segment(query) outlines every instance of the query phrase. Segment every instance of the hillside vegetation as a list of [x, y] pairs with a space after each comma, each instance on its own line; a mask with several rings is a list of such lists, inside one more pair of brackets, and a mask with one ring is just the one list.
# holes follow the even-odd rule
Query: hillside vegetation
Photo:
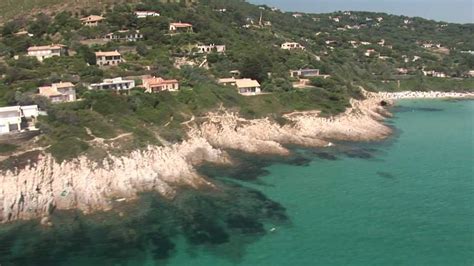
[[[185, 136], [182, 123], [194, 117], [199, 117], [222, 106], [235, 111], [248, 118], [269, 116], [281, 123], [286, 123], [280, 116], [286, 112], [319, 109], [324, 116], [340, 113], [349, 105], [349, 98], [360, 97], [360, 87], [370, 90], [473, 90], [474, 81], [465, 74], [474, 67], [474, 56], [465, 51], [474, 50], [473, 25], [450, 24], [421, 19], [363, 12], [323, 14], [301, 14], [285, 13], [266, 6], [257, 6], [236, 0], [204, 0], [197, 3], [179, 4], [150, 0], [134, 3], [83, 1], [57, 1], [53, 0], [21, 1], [24, 6], [23, 10], [40, 9], [45, 12], [32, 12], [30, 16], [8, 20], [1, 29], [0, 50], [0, 105], [37, 104], [49, 113], [38, 124], [43, 134], [37, 145], [45, 146], [59, 160], [71, 159], [82, 153], [98, 160], [110, 152], [119, 153], [151, 144], [157, 145], [182, 140]], [[175, 93], [146, 94], [142, 89], [135, 89], [127, 96], [104, 91], [90, 91], [85, 88], [88, 84], [115, 77], [138, 77], [145, 74], [180, 80], [181, 90]], [[35, 96], [38, 87], [61, 81], [74, 82], [80, 102], [53, 105], [43, 98]], [[216, 78], [229, 77], [231, 70], [240, 70], [241, 76], [258, 80], [267, 94], [251, 97], [240, 96], [234, 88], [217, 85]], [[70, 56], [50, 58], [41, 63], [34, 58], [25, 56], [27, 48], [34, 45], [45, 45], [60, 42], [71, 49]], [[316, 68], [331, 78], [314, 78], [310, 87], [303, 89], [293, 88], [289, 69]], [[127, 61], [117, 67], [101, 68], [95, 65], [94, 51], [120, 50]], [[89, 42], [120, 30], [140, 30], [145, 39], [135, 42]], [[195, 32], [172, 35], [168, 33], [168, 23], [177, 21], [192, 23]], [[225, 44], [227, 49], [226, 53], [196, 54], [196, 44]], [[82, 27], [79, 18], [90, 14], [105, 15], [105, 22], [97, 27]], [[112, 139], [131, 133], [113, 145], [113, 150], [95, 145], [94, 138]], [[135, 10], [159, 11], [162, 16], [138, 19], [133, 15]], [[298, 42], [307, 48], [301, 51], [281, 50], [280, 45], [285, 42]], [[18, 6], [8, 1], [0, 10], [6, 15], [18, 12]], [[446, 73], [446, 78], [427, 77], [422, 74], [426, 70]], [[49, 7], [59, 2], [68, 8]], [[32, 36], [15, 34], [27, 30]], [[428, 43], [434, 44], [434, 48], [422, 47]], [[183, 61], [189, 64], [177, 66], [177, 62]], [[197, 67], [206, 59], [207, 65]]]

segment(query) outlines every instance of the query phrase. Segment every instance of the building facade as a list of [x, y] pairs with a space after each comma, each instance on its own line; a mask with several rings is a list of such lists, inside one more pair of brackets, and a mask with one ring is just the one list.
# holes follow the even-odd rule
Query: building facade
[[226, 50], [226, 46], [224, 45], [219, 45], [212, 44], [208, 45], [197, 45], [198, 53], [212, 53], [210, 52], [224, 53]]
[[155, 93], [163, 91], [175, 91], [179, 90], [179, 84], [178, 80], [173, 79], [169, 80], [166, 80], [162, 78], [158, 77], [151, 77], [147, 78], [143, 78], [142, 80], [143, 86], [148, 93]]
[[90, 16], [80, 19], [82, 24], [85, 26], [94, 27], [98, 26], [99, 24], [103, 22], [104, 18], [104, 17], [96, 15], [90, 15]]
[[141, 34], [139, 30], [135, 30], [137, 31], [120, 31], [112, 33], [107, 34], [104, 38], [109, 40], [124, 41], [131, 42], [135, 42], [139, 40], [143, 39], [143, 34]]
[[[0, 134], [5, 134], [15, 132], [19, 132], [30, 129], [34, 128], [34, 123], [39, 115], [39, 110], [37, 105], [32, 105], [28, 106], [18, 106], [0, 107]], [[30, 124], [33, 124], [31, 127]]]
[[246, 96], [255, 95], [261, 94], [261, 86], [257, 80], [250, 79], [246, 78], [242, 79], [237, 79], [233, 77], [231, 78], [223, 78], [218, 80], [218, 83], [225, 86], [232, 86], [237, 87], [238, 93]]
[[157, 12], [153, 11], [135, 11], [135, 14], [137, 18], [141, 19], [149, 17], [157, 17], [161, 15]]
[[121, 77], [116, 77], [118, 78], [110, 79], [104, 79], [102, 83], [97, 83], [89, 85], [89, 89], [92, 90], [109, 90], [119, 92], [127, 92], [131, 90], [131, 89], [135, 87], [135, 81], [133, 80], [126, 80]]
[[96, 64], [100, 66], [114, 66], [119, 64], [123, 62], [123, 60], [121, 54], [117, 51], [110, 51], [104, 52], [100, 51], [95, 53], [96, 57]]
[[184, 23], [178, 22], [176, 23], [170, 23], [169, 26], [169, 31], [173, 33], [182, 32], [192, 32], [193, 30], [193, 25], [188, 23]]
[[286, 42], [281, 45], [281, 49], [288, 50], [304, 50], [305, 48], [305, 47], [298, 43], [294, 42]]
[[307, 78], [316, 77], [320, 76], [320, 70], [318, 69], [300, 69], [298, 70], [290, 70], [290, 76], [293, 78]]
[[56, 56], [65, 56], [67, 53], [67, 47], [63, 45], [59, 44], [54, 45], [53, 43], [52, 45], [44, 46], [37, 46], [29, 47], [27, 53], [28, 56], [36, 57], [38, 61], [42, 62], [44, 59], [49, 58]]
[[39, 87], [39, 95], [43, 96], [49, 99], [52, 103], [56, 103], [71, 102], [76, 101], [76, 92], [73, 84], [69, 82], [61, 82], [59, 83], [55, 83], [50, 86], [47, 86]]

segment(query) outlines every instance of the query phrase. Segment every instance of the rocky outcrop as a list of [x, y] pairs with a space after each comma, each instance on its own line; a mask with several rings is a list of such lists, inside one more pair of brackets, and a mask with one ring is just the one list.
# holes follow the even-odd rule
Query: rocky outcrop
[[56, 163], [50, 155], [45, 155], [36, 163], [20, 171], [8, 172], [0, 176], [0, 222], [37, 218], [46, 216], [56, 209], [64, 210], [77, 209], [87, 212], [110, 209], [114, 201], [133, 199], [142, 191], [156, 191], [162, 195], [173, 198], [179, 186], [190, 186], [197, 189], [201, 187], [213, 187], [213, 184], [197, 173], [195, 166], [204, 162], [225, 164], [230, 162], [229, 156], [222, 150], [233, 149], [249, 153], [287, 155], [290, 151], [283, 145], [288, 144], [315, 147], [328, 146], [332, 140], [368, 141], [386, 138], [392, 130], [381, 122], [389, 114], [383, 107], [393, 99], [420, 97], [463, 97], [468, 94], [418, 93], [410, 93], [406, 92], [393, 94], [387, 93], [380, 94], [366, 93], [366, 99], [361, 101], [351, 100], [351, 107], [344, 113], [334, 117], [321, 117], [318, 112], [296, 112], [284, 116], [289, 122], [282, 126], [268, 119], [246, 120], [235, 114], [224, 111], [210, 114], [199, 123], [193, 119], [187, 123], [189, 140], [164, 147], [150, 147], [143, 151], [136, 151], [124, 157], [111, 157], [99, 164], [90, 161], [84, 157], [60, 164]]
[[390, 115], [380, 104], [381, 99], [374, 97], [362, 101], [352, 100], [352, 106], [344, 113], [334, 117], [321, 117], [317, 111], [307, 112], [295, 112], [284, 116], [289, 122], [282, 126], [267, 118], [251, 120], [245, 120], [232, 113], [211, 113], [203, 123], [189, 131], [189, 136], [194, 137], [206, 138], [213, 146], [223, 149], [234, 149], [250, 153], [287, 155], [289, 151], [282, 145], [289, 144], [311, 147], [321, 147], [328, 146], [332, 140], [342, 140], [365, 141], [381, 139], [391, 134], [391, 129], [381, 122], [386, 116]]
[[139, 192], [148, 191], [156, 191], [167, 197], [173, 197], [177, 186], [189, 186], [197, 188], [204, 186], [209, 187], [214, 186], [205, 179], [197, 174], [194, 165], [204, 162], [225, 163], [229, 162], [227, 154], [212, 147], [204, 138], [194, 138], [182, 143], [168, 147], [150, 147], [144, 151], [136, 151], [125, 157], [111, 157], [104, 161], [100, 166], [84, 157], [72, 161], [59, 164], [49, 155], [42, 156], [37, 163], [17, 172], [8, 172], [0, 177], [0, 221], [5, 222], [22, 219], [29, 219], [48, 215], [55, 209], [79, 209], [87, 213], [96, 210], [105, 210], [109, 209], [113, 200], [122, 198], [129, 199], [135, 198]]

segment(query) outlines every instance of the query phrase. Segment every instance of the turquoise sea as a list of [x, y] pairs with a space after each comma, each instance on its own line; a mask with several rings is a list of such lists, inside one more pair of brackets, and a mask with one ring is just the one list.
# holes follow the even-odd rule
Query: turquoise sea
[[72, 213], [56, 213], [54, 228], [43, 229], [31, 223], [0, 226], [0, 265], [7, 265], [299, 265], [474, 265], [474, 101], [411, 100], [398, 102], [394, 110], [394, 117], [387, 121], [395, 130], [395, 134], [388, 140], [376, 143], [341, 143], [332, 149], [316, 150], [294, 149], [295, 155], [287, 159], [250, 157], [246, 155], [236, 155], [242, 162], [238, 169], [215, 169], [209, 165], [201, 170], [222, 186], [221, 196], [212, 191], [199, 193], [186, 192], [172, 203], [157, 200], [155, 195], [145, 195], [139, 204], [117, 208], [126, 214], [122, 217], [113, 212], [86, 217]]

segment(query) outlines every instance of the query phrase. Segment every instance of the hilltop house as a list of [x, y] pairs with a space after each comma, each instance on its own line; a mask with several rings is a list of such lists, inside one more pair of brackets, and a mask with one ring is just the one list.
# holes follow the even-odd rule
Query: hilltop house
[[135, 11], [135, 13], [136, 17], [140, 19], [150, 17], [157, 17], [161, 15], [157, 12], [153, 11]]
[[38, 61], [42, 62], [44, 59], [49, 58], [56, 56], [64, 56], [67, 54], [67, 50], [66, 46], [59, 44], [51, 44], [53, 45], [41, 46], [37, 46], [29, 47], [27, 53], [28, 56], [36, 57]]
[[407, 68], [397, 68], [396, 71], [397, 69], [397, 74], [402, 75], [407, 75], [409, 71]]
[[324, 76], [326, 75], [320, 75], [320, 70], [318, 69], [300, 69], [298, 70], [290, 70], [290, 76], [293, 78], [307, 78]]
[[0, 134], [4, 134], [14, 132], [20, 132], [26, 129], [29, 130], [34, 128], [34, 123], [39, 114], [38, 105], [31, 105], [29, 106], [18, 106], [0, 107]]
[[104, 39], [121, 41], [134, 42], [143, 39], [143, 34], [141, 34], [139, 30], [130, 31], [126, 30], [123, 30], [119, 31], [105, 35]]
[[70, 102], [76, 101], [76, 92], [73, 84], [69, 82], [61, 82], [59, 83], [55, 83], [50, 86], [47, 86], [39, 87], [39, 95], [46, 97], [53, 103]]
[[80, 19], [82, 24], [85, 26], [94, 27], [98, 26], [104, 19], [104, 17], [96, 15], [90, 15], [90, 16], [83, 18]]
[[114, 51], [108, 51], [104, 52], [100, 51], [95, 53], [96, 59], [96, 64], [100, 66], [112, 66], [117, 65], [123, 61], [121, 54], [116, 50]]
[[212, 44], [208, 45], [197, 45], [198, 53], [208, 53], [212, 52], [223, 53], [226, 51], [226, 46], [224, 45], [219, 45]]
[[248, 95], [246, 96], [252, 95], [256, 95], [261, 93], [261, 87], [258, 81], [251, 79], [237, 79], [236, 81], [236, 85], [239, 93], [243, 95]]
[[425, 43], [424, 42], [421, 46], [424, 48], [428, 49], [435, 48], [441, 48], [442, 46], [441, 44]]
[[305, 48], [305, 47], [298, 43], [294, 42], [286, 42], [281, 45], [281, 49], [288, 50], [304, 50]]
[[148, 93], [155, 93], [163, 91], [175, 91], [179, 90], [179, 83], [178, 81], [174, 79], [168, 80], [158, 77], [148, 77], [142, 79], [143, 86]]
[[422, 70], [424, 76], [433, 77], [442, 78], [446, 78], [447, 76], [446, 74], [442, 72], [438, 72], [433, 70], [429, 71]]
[[184, 23], [178, 22], [176, 23], [170, 23], [169, 26], [169, 31], [174, 33], [181, 32], [192, 32], [193, 30], [193, 25], [188, 23]]
[[135, 81], [133, 80], [125, 80], [121, 78], [123, 77], [116, 77], [118, 78], [108, 79], [104, 79], [102, 83], [98, 83], [89, 85], [89, 89], [92, 90], [110, 90], [118, 92], [123, 92], [123, 91], [127, 92], [131, 90], [131, 89], [135, 87]]
[[218, 80], [218, 83], [227, 86], [233, 86], [237, 87], [238, 93], [244, 95], [248, 96], [252, 95], [256, 95], [261, 93], [261, 87], [258, 81], [251, 79], [246, 78], [242, 79], [236, 79], [233, 77], [231, 78], [223, 78]]
[[363, 54], [367, 57], [369, 57], [373, 55], [377, 56], [377, 57], [381, 55], [374, 49], [367, 49], [365, 53]]

